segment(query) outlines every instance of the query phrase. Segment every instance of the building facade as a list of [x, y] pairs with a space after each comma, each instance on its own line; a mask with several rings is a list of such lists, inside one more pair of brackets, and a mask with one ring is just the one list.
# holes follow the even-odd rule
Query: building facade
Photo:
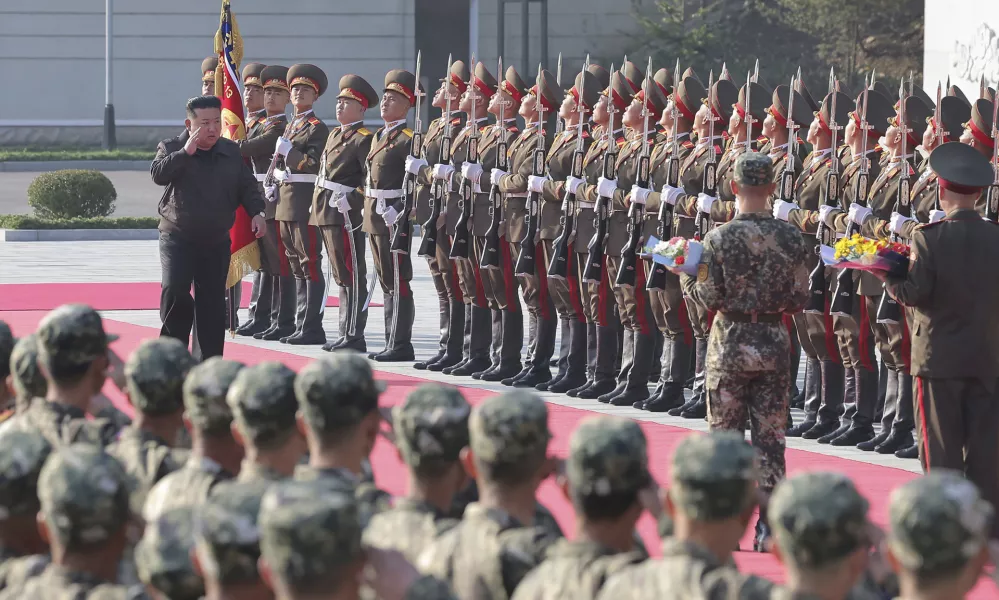
[[924, 81], [926, 90], [934, 89], [937, 81], [945, 82], [949, 75], [952, 84], [959, 85], [971, 99], [978, 97], [981, 78], [984, 74], [986, 84], [994, 88], [999, 84], [999, 2], [990, 0], [926, 0], [925, 11], [924, 58]]

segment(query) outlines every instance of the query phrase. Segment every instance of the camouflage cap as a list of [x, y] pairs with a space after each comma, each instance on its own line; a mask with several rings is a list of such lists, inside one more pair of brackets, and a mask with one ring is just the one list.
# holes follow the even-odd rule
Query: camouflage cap
[[229, 430], [233, 417], [232, 413], [226, 401], [227, 392], [239, 373], [244, 368], [244, 364], [217, 357], [213, 357], [194, 367], [188, 375], [184, 383], [183, 390], [185, 413], [195, 427], [204, 431], [215, 432]]
[[513, 464], [545, 454], [551, 435], [548, 428], [548, 414], [546, 405], [537, 395], [525, 391], [515, 390], [488, 398], [472, 410], [469, 423], [470, 446], [477, 458], [487, 464]]
[[16, 342], [12, 332], [8, 324], [4, 321], [0, 321], [0, 378], [4, 378], [11, 373], [10, 366], [10, 357]]
[[41, 508], [50, 536], [70, 548], [105, 543], [128, 522], [129, 515], [129, 488], [126, 474], [118, 461], [98, 447], [85, 444], [73, 444], [56, 450], [42, 468], [38, 483], [38, 492]]
[[721, 520], [735, 516], [750, 506], [756, 499], [754, 484], [758, 478], [757, 454], [739, 433], [725, 431], [716, 431], [705, 434], [691, 434], [684, 438], [677, 447], [672, 458], [670, 495], [676, 505], [686, 517], [704, 521]]
[[889, 524], [888, 543], [894, 555], [905, 569], [924, 575], [942, 574], [954, 571], [964, 565], [987, 543], [994, 516], [994, 508], [983, 499], [975, 485], [955, 471], [935, 469], [925, 476], [913, 480], [894, 490], [889, 499]]
[[361, 541], [362, 535], [358, 506], [353, 494], [333, 490], [319, 482], [287, 481], [274, 484], [264, 496], [259, 517], [261, 554], [274, 574], [293, 587], [309, 585], [334, 573], [336, 568], [349, 564], [363, 555]]
[[767, 154], [758, 152], [744, 152], [737, 157], [734, 168], [735, 172], [734, 178], [737, 184], [748, 186], [765, 186], [773, 182], [773, 162]]
[[221, 584], [231, 584], [255, 582], [259, 579], [257, 565], [260, 554], [260, 536], [258, 526], [258, 517], [263, 496], [273, 482], [263, 480], [248, 481], [231, 481], [223, 482], [214, 487], [207, 502], [200, 506], [195, 516], [194, 534], [202, 567], [209, 576]]
[[38, 489], [39, 474], [52, 449], [46, 438], [34, 429], [9, 429], [0, 435], [0, 448], [4, 448], [0, 455], [0, 521], [16, 516], [35, 516], [39, 510]]
[[265, 362], [242, 369], [230, 386], [226, 398], [240, 432], [255, 445], [268, 444], [283, 440], [285, 435], [296, 428], [296, 414], [298, 407], [294, 392], [295, 372], [279, 362]]
[[87, 365], [99, 358], [107, 355], [109, 343], [117, 339], [117, 336], [106, 334], [101, 317], [97, 311], [90, 307], [82, 304], [68, 304], [59, 307], [48, 313], [40, 323], [37, 332], [39, 343], [39, 355], [41, 362], [51, 368], [69, 368]]
[[147, 524], [142, 538], [135, 547], [134, 560], [139, 579], [146, 585], [160, 592], [163, 596], [172, 600], [198, 600], [205, 595], [204, 581], [194, 568], [191, 558], [191, 550], [194, 546], [193, 523], [194, 506], [185, 506], [167, 511], [151, 523]]
[[571, 437], [566, 472], [571, 488], [581, 496], [604, 496], [638, 491], [649, 486], [652, 481], [648, 468], [647, 441], [638, 423], [629, 419], [601, 416], [591, 416], [582, 421]]
[[770, 500], [768, 511], [769, 521], [781, 552], [798, 567], [819, 568], [841, 559], [861, 548], [866, 548], [872, 542], [868, 517], [869, 504], [860, 494], [850, 479], [843, 474], [826, 472], [811, 472], [792, 477], [778, 484]]
[[299, 372], [294, 385], [299, 407], [306, 421], [314, 431], [327, 432], [356, 425], [366, 416], [377, 409], [379, 396], [384, 389], [384, 384], [374, 380], [373, 372], [366, 357], [358, 353], [346, 352], [318, 359], [307, 365]]
[[37, 335], [33, 333], [17, 340], [10, 357], [9, 361], [15, 392], [20, 399], [27, 399], [46, 396], [48, 384], [38, 364], [39, 348]]
[[469, 404], [457, 388], [434, 384], [427, 384], [419, 387], [407, 396], [403, 404], [395, 406], [392, 411], [393, 425], [397, 446], [405, 462], [411, 467], [417, 468], [433, 461], [456, 461], [461, 450], [469, 444], [468, 424], [471, 408]]
[[184, 343], [174, 338], [163, 337], [144, 341], [129, 357], [124, 366], [124, 373], [130, 401], [137, 409], [150, 416], [168, 415], [183, 410], [183, 387], [186, 376], [197, 363]]

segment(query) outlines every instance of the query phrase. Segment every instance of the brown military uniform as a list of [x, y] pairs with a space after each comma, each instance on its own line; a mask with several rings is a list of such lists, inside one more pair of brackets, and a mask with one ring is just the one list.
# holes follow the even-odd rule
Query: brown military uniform
[[292, 273], [296, 279], [322, 283], [324, 280], [321, 261], [321, 238], [318, 228], [309, 225], [316, 175], [319, 170], [322, 150], [329, 134], [329, 129], [315, 114], [310, 111], [303, 115], [297, 115], [286, 127], [282, 136], [292, 142], [293, 146], [285, 161], [289, 177], [278, 185], [278, 199], [275, 211], [275, 219], [280, 222], [281, 236]]

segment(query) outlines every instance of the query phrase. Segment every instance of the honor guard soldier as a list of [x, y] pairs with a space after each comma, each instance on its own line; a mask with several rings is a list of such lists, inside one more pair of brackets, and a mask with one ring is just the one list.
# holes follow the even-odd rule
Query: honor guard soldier
[[[826, 326], [827, 320], [831, 323], [828, 300], [830, 293], [824, 289], [815, 293], [824, 296], [824, 306], [818, 314], [802, 312], [793, 316], [798, 336], [806, 356], [819, 363], [820, 383], [817, 394], [806, 396], [805, 421], [787, 432], [790, 436], [816, 439], [839, 432], [822, 443], [827, 443], [847, 430], [848, 426], [839, 431], [845, 396], [856, 398], [856, 380], [854, 371], [846, 372], [835, 338], [835, 332]], [[800, 229], [807, 243], [805, 257], [810, 272], [814, 272], [819, 259], [815, 251], [817, 244], [828, 240], [817, 240], [819, 209], [825, 199], [831, 164], [839, 159], [832, 145], [832, 124], [841, 130], [847, 123], [853, 100], [838, 91], [827, 95], [809, 126], [807, 140], [814, 148], [803, 163], [802, 172], [794, 183], [794, 203], [778, 199], [774, 201], [773, 215], [778, 219], [794, 225]], [[836, 118], [830, 117], [833, 94], [836, 94]], [[835, 277], [825, 276], [824, 281], [835, 281]]]
[[971, 107], [971, 117], [965, 125], [965, 129], [961, 136], [960, 141], [970, 145], [988, 158], [992, 158], [996, 140], [992, 139], [994, 106], [993, 101], [983, 98], [975, 101]]
[[417, 222], [426, 230], [436, 231], [435, 244], [426, 258], [438, 297], [440, 333], [437, 353], [430, 359], [413, 364], [415, 369], [437, 371], [456, 365], [462, 357], [464, 322], [464, 302], [452, 292], [460, 291], [448, 255], [450, 243], [444, 224], [428, 223], [433, 211], [431, 207], [437, 185], [433, 179], [431, 165], [439, 164], [445, 139], [453, 141], [460, 129], [461, 119], [458, 109], [460, 97], [465, 91], [469, 77], [468, 69], [463, 61], [457, 60], [452, 63], [447, 77], [441, 80], [441, 84], [434, 96], [431, 106], [442, 110], [443, 115], [431, 122], [424, 137], [422, 156], [418, 159], [407, 157], [406, 170], [418, 177], [416, 215]]
[[[674, 210], [679, 217], [694, 220], [694, 227], [690, 229], [693, 240], [706, 235], [707, 231], [697, 227], [699, 212], [697, 205], [699, 196], [705, 192], [705, 171], [708, 164], [716, 164], [723, 154], [723, 124], [729, 121], [738, 98], [738, 90], [730, 80], [718, 80], [706, 90], [706, 96], [695, 114], [693, 129], [698, 137], [697, 145], [680, 167], [679, 187], [683, 192], [663, 188], [675, 202]], [[687, 312], [690, 319], [695, 341], [693, 393], [690, 399], [682, 405], [668, 410], [669, 415], [702, 420], [706, 415], [705, 361], [707, 354], [709, 331], [714, 314], [685, 296]], [[710, 228], [709, 223], [704, 229]]]
[[[557, 213], [545, 216], [540, 206], [535, 214], [529, 214], [530, 208], [527, 203], [531, 195], [527, 180], [534, 172], [534, 155], [542, 149], [546, 153], [550, 145], [546, 136], [542, 142], [537, 136], [545, 136], [543, 122], [539, 124], [542, 114], [553, 114], [560, 102], [562, 91], [558, 88], [554, 76], [543, 69], [536, 79], [535, 86], [521, 104], [520, 114], [525, 120], [525, 130], [510, 148], [509, 173], [494, 168], [491, 175], [493, 185], [497, 185], [504, 198], [503, 217], [507, 225], [506, 238], [511, 247], [511, 255], [518, 264], [522, 247], [534, 247], [534, 263], [533, 274], [515, 273], [521, 288], [525, 305], [530, 313], [528, 355], [522, 372], [511, 379], [501, 380], [505, 384], [521, 387], [533, 387], [551, 379], [550, 361], [554, 351], [557, 323], [551, 298], [548, 290], [540, 233], [548, 224], [545, 219], [559, 218]], [[526, 239], [529, 232], [528, 219], [533, 219], [538, 233], [533, 241]]]
[[[708, 416], [710, 428], [742, 432], [749, 417], [753, 444], [762, 457], [760, 489], [769, 494], [785, 474], [785, 434], [789, 369], [789, 334], [783, 323], [783, 313], [798, 313], [808, 299], [807, 241], [793, 227], [772, 218], [767, 201], [774, 188], [772, 163], [766, 155], [750, 151], [736, 158], [732, 185], [737, 195], [738, 213], [733, 221], [709, 233], [703, 240], [704, 248], [695, 277], [685, 274], [680, 277], [685, 294], [699, 305], [718, 314], [710, 338], [706, 360]], [[761, 510], [757, 530], [756, 549], [763, 552], [763, 541], [767, 536], [765, 510]]]
[[334, 278], [339, 288], [339, 331], [336, 339], [323, 346], [323, 350], [330, 351], [344, 349], [366, 352], [364, 333], [367, 317], [365, 306], [367, 276], [365, 254], [365, 235], [361, 232], [363, 196], [360, 190], [364, 183], [366, 159], [373, 139], [372, 132], [364, 126], [363, 118], [366, 111], [378, 103], [378, 94], [367, 81], [356, 75], [345, 75], [340, 79], [336, 110], [339, 126], [332, 130], [323, 151], [313, 201], [309, 224], [320, 227]]
[[[623, 116], [623, 124], [632, 130], [632, 135], [617, 157], [615, 179], [599, 179], [596, 192], [613, 206], [606, 249], [608, 278], [614, 286], [614, 294], [619, 316], [624, 326], [621, 364], [615, 389], [598, 398], [602, 402], [625, 407], [649, 398], [648, 384], [655, 357], [655, 319], [649, 299], [644, 265], [638, 257], [630, 264], [625, 263], [625, 250], [633, 236], [638, 236], [638, 250], [643, 246], [642, 234], [645, 220], [644, 197], [640, 194], [632, 194], [634, 184], [638, 181], [638, 171], [643, 158], [647, 159], [656, 138], [655, 124], [666, 106], [667, 101], [660, 88], [649, 79], [635, 97]], [[619, 272], [623, 269], [634, 269], [634, 282], [630, 285], [617, 284]]]
[[994, 307], [999, 298], [995, 257], [999, 251], [999, 231], [995, 223], [982, 219], [975, 207], [983, 189], [994, 182], [995, 174], [987, 159], [969, 145], [951, 142], [932, 151], [928, 164], [937, 173], [945, 219], [916, 229], [911, 238], [908, 272], [902, 276], [888, 275], [885, 289], [901, 304], [912, 309], [911, 372], [915, 378], [919, 433], [919, 456], [925, 470], [948, 468], [964, 473], [993, 505], [999, 504], [999, 482], [994, 475], [999, 448], [999, 423], [997, 395], [999, 376], [999, 349], [995, 334], [999, 327]]
[[[523, 314], [514, 274], [514, 255], [506, 236], [502, 194], [491, 183], [491, 169], [508, 165], [510, 148], [520, 133], [517, 123], [517, 115], [528, 88], [512, 65], [506, 72], [489, 104], [489, 110], [498, 121], [484, 133], [480, 148], [480, 156], [490, 155], [481, 161], [490, 174], [480, 179], [480, 185], [489, 186], [492, 203], [486, 211], [476, 212], [476, 227], [481, 227], [478, 219], [486, 219], [487, 229], [483, 236], [476, 235], [476, 250], [479, 256], [491, 253], [497, 257], [498, 264], [480, 262], [480, 274], [486, 299], [493, 310], [493, 364], [486, 372], [473, 373], [472, 377], [486, 381], [500, 381], [518, 375], [522, 369], [521, 352], [523, 345]], [[502, 142], [507, 153], [499, 163], [499, 146]], [[493, 226], [495, 235], [491, 235]]]
[[898, 234], [907, 240], [911, 238], [912, 232], [921, 224], [936, 222], [946, 215], [937, 207], [938, 189], [936, 173], [930, 168], [927, 161], [931, 152], [938, 146], [951, 141], [958, 141], [965, 125], [971, 118], [971, 105], [965, 100], [956, 96], [944, 96], [929, 121], [922, 137], [922, 144], [915, 149], [923, 156], [921, 172], [912, 187], [911, 193], [912, 217], [898, 216]]
[[411, 339], [415, 308], [410, 282], [412, 278], [411, 255], [391, 252], [391, 236], [398, 218], [403, 194], [402, 183], [405, 172], [405, 162], [413, 132], [405, 126], [406, 116], [415, 103], [418, 83], [412, 73], [399, 69], [388, 72], [384, 81], [384, 90], [380, 104], [380, 114], [385, 124], [377, 130], [367, 157], [368, 177], [365, 186], [363, 229], [370, 237], [372, 253], [378, 278], [385, 298], [385, 348], [380, 352], [368, 356], [379, 362], [400, 362], [413, 360], [414, 354]]
[[[282, 242], [296, 283], [296, 331], [279, 338], [281, 342], [296, 345], [313, 345], [326, 343], [326, 337], [322, 322], [327, 294], [326, 284], [322, 268], [321, 237], [318, 227], [309, 224], [317, 172], [320, 168], [321, 152], [329, 134], [327, 126], [313, 113], [313, 104], [327, 89], [327, 77], [320, 68], [309, 64], [298, 64], [291, 67], [287, 74], [295, 115], [274, 148], [277, 155], [273, 175], [277, 182], [277, 202], [275, 218], [280, 224]], [[281, 331], [273, 330], [261, 338], [272, 341]]]
[[204, 59], [201, 66], [202, 78], [202, 82], [201, 95], [206, 96], [215, 96], [215, 84], [216, 70], [218, 66], [218, 56], [211, 56]]
[[[542, 229], [541, 236], [545, 249], [545, 260], [548, 271], [548, 286], [560, 320], [561, 336], [557, 375], [550, 382], [538, 384], [537, 389], [561, 394], [581, 386], [587, 381], [587, 324], [581, 301], [579, 269], [576, 248], [590, 241], [578, 239], [576, 221], [579, 201], [574, 194], [569, 197], [565, 189], [565, 180], [572, 175], [573, 161], [584, 158], [593, 141], [587, 122], [600, 96], [601, 88], [596, 76], [585, 70], [577, 76], [573, 87], [568, 90], [559, 109], [559, 116], [565, 123], [563, 132], [556, 137], [548, 154], [545, 178], [530, 178], [529, 185], [533, 191], [541, 190], [543, 200], [542, 217], [556, 207], [560, 212], [560, 220], [555, 226]], [[564, 276], [552, 277], [552, 264], [556, 261], [564, 261]]]
[[[697, 79], [689, 77], [679, 81], [668, 102], [659, 124], [666, 137], [656, 146], [651, 156], [650, 188], [646, 198], [646, 219], [660, 225], [667, 217], [669, 230], [658, 228], [650, 233], [658, 238], [689, 237], [693, 235], [694, 223], [693, 219], [681, 218], [671, 210], [677, 196], [659, 192], [669, 183], [668, 176], [672, 167], [679, 176], [679, 165], [683, 163], [696, 146], [689, 138], [695, 115], [691, 107], [698, 106], [707, 93]], [[664, 412], [684, 404], [683, 388], [689, 374], [694, 337], [678, 276], [666, 270], [663, 274], [662, 288], [649, 289], [649, 299], [656, 323], [664, 338], [659, 383], [648, 399], [635, 403], [633, 407], [655, 412]], [[645, 190], [636, 187], [632, 195], [644, 194]]]
[[261, 74], [266, 65], [259, 63], [247, 63], [242, 70], [242, 79], [244, 87], [243, 96], [244, 108], [246, 115], [246, 122], [247, 132], [259, 120], [263, 119], [266, 115], [264, 103], [264, 93], [262, 85]]
[[[236, 331], [241, 335], [260, 337], [273, 327], [283, 328], [283, 335], [291, 334], [294, 326], [294, 284], [281, 240], [278, 222], [275, 220], [276, 198], [262, 187], [272, 161], [276, 143], [287, 127], [286, 107], [291, 99], [286, 78], [288, 68], [273, 64], [244, 79], [246, 90], [256, 87], [262, 89], [261, 102], [262, 110], [247, 121], [247, 135], [245, 140], [238, 141], [242, 155], [249, 159], [265, 200], [265, 216], [267, 227], [265, 236], [259, 240], [261, 267], [254, 275], [253, 288], [250, 306], [249, 320]], [[279, 323], [280, 307], [284, 298], [288, 308], [284, 314], [285, 322]]]
[[[452, 241], [449, 255], [465, 307], [465, 329], [468, 333], [462, 361], [455, 366], [442, 369], [445, 374], [467, 376], [485, 371], [491, 367], [490, 354], [492, 331], [491, 312], [482, 288], [478, 259], [475, 255], [473, 238], [475, 220], [479, 221], [479, 232], [483, 234], [488, 227], [488, 193], [475, 193], [482, 173], [480, 150], [487, 125], [488, 103], [496, 89], [496, 80], [481, 62], [474, 65], [474, 71], [459, 104], [459, 109], [466, 114], [466, 124], [455, 139], [452, 150], [451, 163], [435, 166], [434, 177], [447, 183], [452, 191], [448, 196], [445, 220], [448, 233]], [[492, 155], [488, 160], [496, 162]]]
[[[614, 170], [617, 157], [626, 143], [623, 115], [632, 101], [633, 92], [622, 74], [615, 72], [611, 77], [611, 83], [602, 94], [594, 109], [594, 120], [600, 131], [600, 138], [591, 145], [584, 158], [584, 177], [579, 179], [569, 176], [566, 180], [566, 192], [575, 194], [579, 202], [577, 221], [577, 239], [582, 242], [575, 247], [583, 308], [587, 321], [587, 341], [588, 375], [586, 384], [568, 391], [568, 395], [586, 399], [595, 399], [614, 390], [616, 386], [616, 362], [621, 322], [615, 313], [616, 304], [607, 266], [610, 258], [606, 241], [610, 209], [596, 211], [597, 202], [605, 202], [598, 194], [598, 184], [605, 167]], [[585, 276], [595, 264], [600, 273], [590, 273], [592, 280]], [[590, 248], [602, 250], [599, 255], [590, 255]]]

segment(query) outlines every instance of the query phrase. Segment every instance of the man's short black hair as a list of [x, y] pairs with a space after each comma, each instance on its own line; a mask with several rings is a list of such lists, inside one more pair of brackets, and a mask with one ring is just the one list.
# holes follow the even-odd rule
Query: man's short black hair
[[221, 101], [218, 97], [212, 96], [198, 96], [188, 100], [186, 107], [187, 115], [190, 120], [194, 120], [197, 117], [195, 111], [201, 109], [216, 109], [221, 110]]

